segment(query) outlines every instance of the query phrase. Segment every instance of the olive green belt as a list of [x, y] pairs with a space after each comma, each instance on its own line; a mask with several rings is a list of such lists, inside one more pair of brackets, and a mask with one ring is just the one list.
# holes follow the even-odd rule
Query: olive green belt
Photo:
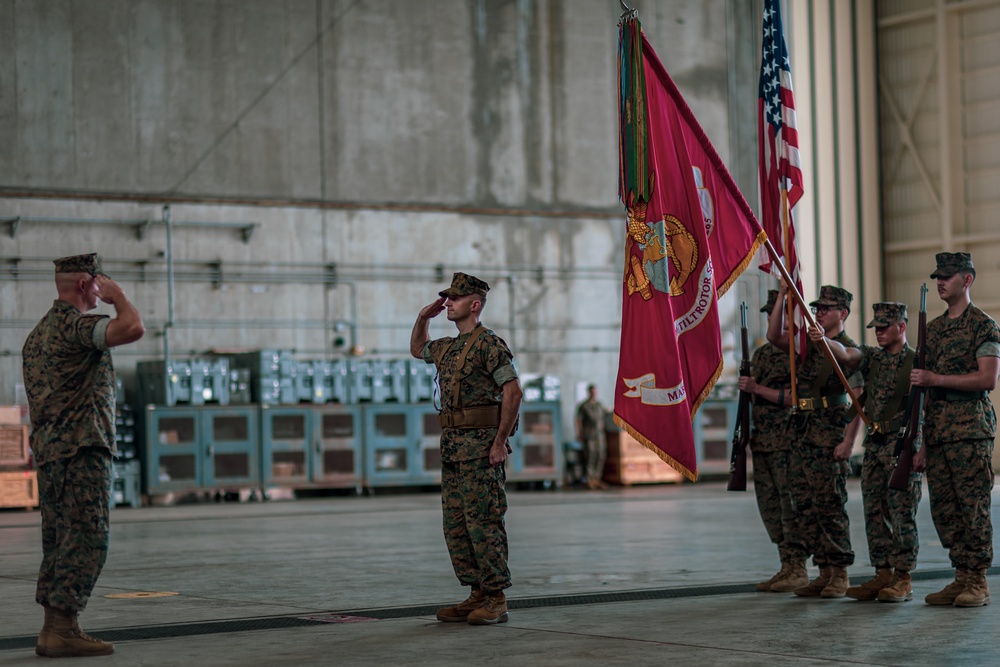
[[495, 428], [499, 426], [501, 408], [500, 404], [484, 406], [470, 407], [439, 414], [439, 422], [442, 428], [472, 429], [477, 428]]
[[966, 391], [950, 389], [935, 388], [929, 388], [929, 393], [932, 399], [937, 400], [942, 400], [946, 402], [961, 402], [979, 400], [987, 397], [988, 393], [985, 391]]

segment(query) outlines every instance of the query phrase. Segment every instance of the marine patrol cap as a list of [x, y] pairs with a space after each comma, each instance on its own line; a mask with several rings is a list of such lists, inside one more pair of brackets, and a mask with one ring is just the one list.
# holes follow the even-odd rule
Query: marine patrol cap
[[440, 292], [439, 296], [451, 298], [473, 294], [478, 294], [485, 297], [490, 288], [487, 283], [473, 276], [459, 272], [453, 273], [453, 279], [450, 287]]
[[65, 257], [54, 260], [55, 268], [55, 273], [87, 273], [93, 276], [104, 275], [102, 268], [100, 256], [96, 253], [87, 254]]
[[768, 291], [766, 304], [760, 309], [760, 312], [765, 313], [771, 313], [777, 301], [779, 294], [779, 290], [775, 289], [772, 289]]
[[943, 252], [936, 255], [937, 269], [929, 276], [932, 278], [948, 278], [961, 271], [968, 271], [975, 277], [976, 273], [970, 253], [960, 252], [953, 253]]
[[828, 285], [823, 285], [820, 290], [820, 295], [818, 299], [810, 303], [810, 307], [820, 306], [837, 307], [842, 308], [850, 312], [851, 304], [853, 300], [853, 295], [845, 289], [836, 286]]
[[867, 328], [882, 327], [888, 327], [895, 323], [907, 320], [907, 306], [899, 302], [882, 302], [873, 304], [874, 319], [867, 326]]

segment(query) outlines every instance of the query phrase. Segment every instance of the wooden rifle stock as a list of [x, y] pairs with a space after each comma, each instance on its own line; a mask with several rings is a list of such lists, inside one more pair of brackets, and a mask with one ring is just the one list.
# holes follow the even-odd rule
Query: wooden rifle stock
[[[924, 388], [911, 386], [904, 415], [905, 427], [902, 434], [898, 436], [894, 453], [895, 465], [889, 481], [889, 487], [898, 490], [908, 490], [914, 450], [913, 442], [921, 432]], [[921, 288], [917, 351], [914, 357], [913, 369], [921, 369], [925, 367], [926, 304], [927, 285], [923, 284]]]
[[[727, 490], [732, 491], [746, 491], [747, 477], [747, 455], [750, 437], [751, 409], [752, 398], [750, 394], [744, 391], [740, 391], [737, 413], [732, 443], [730, 474]], [[747, 376], [751, 375], [747, 321], [747, 307], [744, 302], [741, 306], [741, 339], [742, 357], [740, 367], [740, 376]]]

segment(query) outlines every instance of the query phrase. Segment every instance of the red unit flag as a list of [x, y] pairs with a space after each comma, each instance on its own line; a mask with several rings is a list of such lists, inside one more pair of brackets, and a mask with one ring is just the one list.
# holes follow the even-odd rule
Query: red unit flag
[[750, 263], [766, 236], [736, 185], [642, 32], [635, 15], [622, 20], [620, 35], [620, 193], [627, 210], [620, 359], [614, 406], [616, 423], [686, 477], [696, 481], [698, 474], [692, 418], [722, 372], [721, 335], [717, 300]]

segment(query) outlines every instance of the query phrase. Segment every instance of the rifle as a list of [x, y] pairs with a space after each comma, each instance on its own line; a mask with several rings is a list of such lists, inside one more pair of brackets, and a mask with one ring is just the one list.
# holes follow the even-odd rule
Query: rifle
[[[905, 426], [897, 437], [894, 453], [895, 465], [889, 481], [889, 487], [898, 490], [908, 490], [913, 454], [913, 442], [921, 431], [924, 393], [924, 388], [911, 386], [909, 392], [903, 420]], [[925, 368], [926, 344], [926, 296], [928, 289], [925, 282], [921, 288], [917, 349], [914, 358], [913, 369], [921, 369]]]
[[[727, 490], [732, 491], [746, 491], [747, 475], [747, 453], [750, 437], [751, 405], [752, 397], [748, 392], [740, 391], [737, 413], [732, 443], [730, 474]], [[740, 367], [740, 376], [747, 376], [751, 375], [747, 321], [747, 308], [746, 303], [741, 303], [741, 339], [742, 357]]]

